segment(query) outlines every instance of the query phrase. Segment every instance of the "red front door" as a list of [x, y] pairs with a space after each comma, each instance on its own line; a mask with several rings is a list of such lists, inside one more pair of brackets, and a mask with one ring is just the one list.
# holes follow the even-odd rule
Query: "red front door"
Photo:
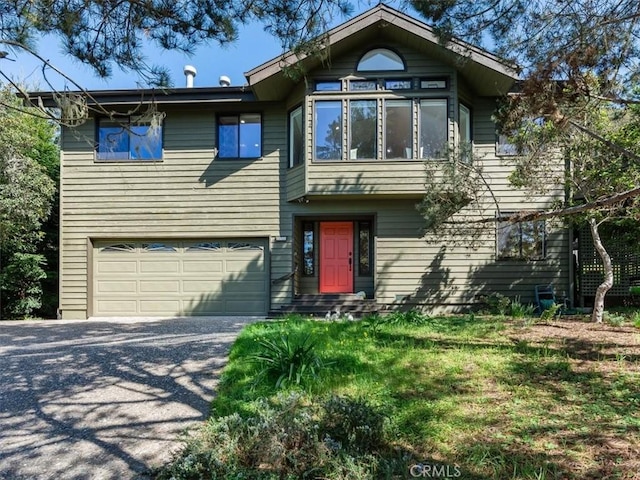
[[319, 267], [320, 293], [353, 293], [353, 222], [320, 222], [320, 252]]

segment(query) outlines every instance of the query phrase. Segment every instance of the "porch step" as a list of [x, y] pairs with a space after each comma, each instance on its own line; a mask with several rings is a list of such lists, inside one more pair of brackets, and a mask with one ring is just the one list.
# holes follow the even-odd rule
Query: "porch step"
[[334, 313], [338, 311], [342, 314], [350, 314], [354, 317], [360, 317], [378, 312], [382, 308], [377, 303], [375, 299], [362, 299], [353, 294], [334, 294], [312, 295], [306, 294], [297, 296], [290, 304], [282, 306], [280, 309], [273, 310], [268, 314], [272, 318], [291, 313], [295, 313], [324, 318], [328, 312]]

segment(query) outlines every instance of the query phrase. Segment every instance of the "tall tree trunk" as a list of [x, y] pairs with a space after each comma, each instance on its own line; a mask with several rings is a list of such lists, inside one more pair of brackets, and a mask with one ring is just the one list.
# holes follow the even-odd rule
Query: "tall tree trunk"
[[602, 323], [604, 311], [604, 301], [606, 293], [613, 287], [613, 268], [611, 259], [602, 242], [598, 229], [599, 225], [594, 218], [590, 218], [589, 223], [590, 231], [592, 236], [594, 247], [602, 260], [604, 269], [604, 281], [600, 284], [596, 290], [594, 301], [594, 305], [591, 320], [597, 323]]

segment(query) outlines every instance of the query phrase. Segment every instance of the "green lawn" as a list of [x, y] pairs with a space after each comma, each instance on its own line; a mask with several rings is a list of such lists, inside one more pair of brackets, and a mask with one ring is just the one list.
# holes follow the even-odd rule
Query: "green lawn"
[[[212, 410], [213, 419], [235, 414], [248, 418], [266, 407], [257, 400], [273, 398], [281, 390], [301, 392], [307, 404], [335, 395], [365, 402], [385, 417], [383, 446], [373, 452], [376, 459], [388, 457], [388, 467], [361, 474], [395, 478], [430, 477], [423, 471], [409, 470], [417, 464], [435, 467], [439, 478], [502, 479], [640, 479], [640, 379], [639, 330], [629, 327], [608, 339], [611, 328], [603, 326], [603, 332], [595, 332], [583, 321], [560, 321], [553, 325], [527, 325], [493, 317], [426, 317], [410, 314], [352, 322], [326, 322], [294, 317], [281, 321], [263, 322], [246, 328], [233, 346]], [[300, 377], [279, 374], [282, 365], [277, 365], [274, 373], [265, 372], [266, 363], [255, 358], [271, 345], [271, 357], [281, 347], [298, 345], [308, 348], [297, 361], [307, 367]], [[587, 327], [586, 339], [572, 334]], [[206, 441], [190, 448], [206, 448]], [[619, 338], [627, 339], [620, 345], [612, 344]], [[565, 336], [554, 336], [555, 328]], [[275, 473], [272, 478], [286, 478]]]

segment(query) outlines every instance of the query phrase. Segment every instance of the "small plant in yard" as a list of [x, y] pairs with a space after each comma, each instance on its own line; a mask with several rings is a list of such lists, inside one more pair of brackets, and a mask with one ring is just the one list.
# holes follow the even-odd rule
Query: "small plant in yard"
[[258, 339], [258, 344], [261, 350], [253, 356], [253, 360], [260, 364], [262, 368], [258, 374], [257, 381], [267, 378], [275, 378], [276, 389], [293, 384], [300, 385], [306, 377], [316, 377], [323, 363], [315, 351], [315, 344], [310, 341], [310, 334], [299, 339], [292, 335], [286, 334], [275, 340], [267, 338]]
[[486, 305], [487, 311], [488, 314], [495, 315], [506, 316], [511, 304], [511, 300], [507, 297], [499, 293], [494, 293], [489, 295], [480, 297], [479, 300]]
[[640, 311], [634, 311], [631, 317], [631, 321], [636, 328], [640, 328]]
[[540, 319], [544, 321], [549, 321], [553, 319], [559, 313], [561, 306], [561, 305], [557, 303], [553, 303], [541, 312]]
[[618, 313], [606, 311], [604, 317], [604, 321], [608, 324], [615, 327], [619, 327], [625, 324], [626, 319], [624, 315]]
[[515, 297], [510, 303], [508, 308], [510, 315], [514, 318], [522, 318], [529, 317], [533, 316], [535, 309], [533, 305], [529, 304], [525, 304], [520, 301], [520, 297]]

